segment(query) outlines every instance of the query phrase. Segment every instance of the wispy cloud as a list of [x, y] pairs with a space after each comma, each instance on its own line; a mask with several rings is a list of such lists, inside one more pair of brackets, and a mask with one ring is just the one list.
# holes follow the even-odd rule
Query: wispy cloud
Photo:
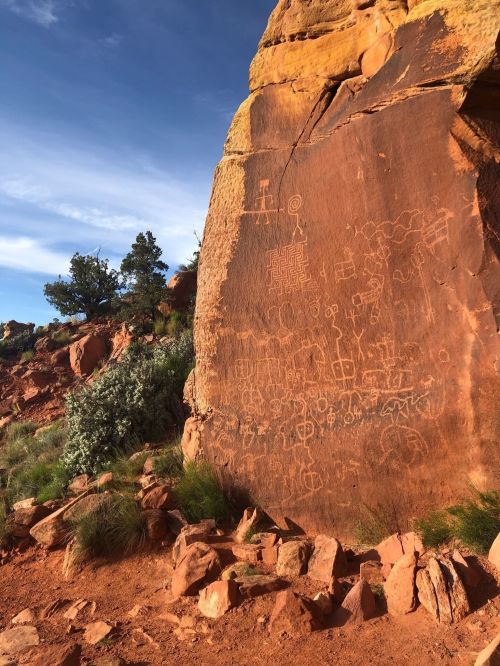
[[61, 5], [53, 0], [0, 0], [0, 6], [3, 6], [22, 17], [38, 24], [46, 28], [48, 28], [59, 21], [59, 13], [61, 9]]
[[[164, 252], [166, 261], [174, 266], [186, 260], [194, 249], [193, 231], [202, 232], [208, 193], [194, 183], [186, 184], [178, 181], [169, 172], [157, 167], [152, 168], [139, 156], [118, 154], [99, 145], [68, 145], [59, 138], [48, 135], [27, 136], [21, 128], [10, 127], [0, 131], [0, 242], [2, 246], [0, 265], [37, 272], [45, 265], [45, 272], [57, 274], [74, 251], [87, 252], [89, 247], [101, 246], [103, 255], [115, 260], [126, 252], [139, 231], [152, 230]], [[41, 260], [30, 261], [36, 254]]]
[[27, 271], [31, 273], [42, 273], [50, 275], [67, 273], [69, 262], [68, 258], [61, 253], [51, 250], [35, 239], [21, 236], [14, 236], [12, 237], [0, 235], [0, 265], [4, 266], [11, 269]]
[[100, 43], [105, 47], [111, 49], [115, 49], [119, 47], [123, 40], [123, 35], [117, 33], [113, 33], [100, 40]]

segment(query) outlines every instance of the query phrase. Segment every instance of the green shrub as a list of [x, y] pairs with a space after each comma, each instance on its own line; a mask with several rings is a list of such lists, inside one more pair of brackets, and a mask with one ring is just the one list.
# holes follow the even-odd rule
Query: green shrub
[[132, 345], [122, 362], [112, 367], [95, 381], [81, 390], [68, 396], [66, 402], [66, 418], [69, 431], [68, 440], [63, 459], [65, 465], [73, 476], [85, 472], [96, 473], [116, 457], [117, 453], [132, 448], [145, 441], [159, 441], [169, 427], [175, 423], [184, 384], [193, 359], [192, 338], [189, 333], [176, 340], [171, 340], [154, 347]]
[[452, 516], [453, 535], [466, 546], [481, 554], [486, 554], [500, 531], [500, 493], [496, 491], [481, 492], [473, 488], [474, 497], [448, 509], [448, 513]]
[[153, 464], [153, 471], [159, 476], [177, 478], [183, 473], [183, 460], [182, 451], [179, 444], [175, 444], [169, 448], [164, 450], [161, 455], [154, 457]]
[[500, 493], [496, 491], [481, 492], [472, 487], [472, 497], [442, 511], [433, 511], [417, 522], [417, 529], [425, 546], [430, 547], [436, 547], [447, 542], [453, 538], [457, 539], [464, 545], [481, 554], [486, 554], [500, 530]]
[[167, 332], [167, 328], [168, 320], [163, 317], [156, 318], [153, 324], [153, 331], [156, 336], [162, 336], [166, 334]]
[[143, 546], [146, 539], [146, 530], [145, 517], [132, 496], [114, 493], [95, 510], [85, 515], [72, 526], [72, 535], [75, 539], [77, 556], [86, 559], [103, 556], [110, 557], [127, 555]]
[[198, 522], [203, 519], [212, 518], [223, 520], [230, 517], [230, 509], [222, 488], [214, 472], [208, 463], [199, 463], [189, 462], [185, 467], [182, 475], [175, 488], [177, 499], [186, 517], [192, 522]]
[[183, 331], [188, 330], [192, 328], [192, 315], [190, 315], [176, 311], [173, 311], [170, 316], [166, 327], [166, 331], [167, 335], [174, 337], [180, 335]]
[[119, 455], [113, 460], [104, 466], [103, 471], [111, 471], [116, 479], [129, 483], [133, 483], [137, 477], [141, 475], [145, 463], [150, 454], [147, 451], [143, 452], [132, 460], [130, 460], [131, 454]]
[[12, 502], [29, 497], [37, 496], [40, 502], [62, 497], [69, 478], [68, 474], [60, 460], [67, 434], [61, 424], [57, 424], [39, 431], [37, 437], [33, 436], [36, 426], [30, 423], [20, 422], [11, 426], [8, 430], [5, 445], [0, 450], [0, 465], [5, 467], [9, 470], [6, 487], [8, 497]]
[[69, 343], [71, 339], [71, 334], [68, 330], [63, 330], [53, 335], [55, 336], [51, 337], [57, 345], [59, 347], [63, 347], [69, 344]]
[[21, 354], [21, 361], [29, 361], [33, 359], [34, 355], [34, 351], [32, 350], [28, 351], [26, 351]]
[[442, 544], [446, 543], [453, 537], [449, 514], [445, 511], [434, 510], [430, 512], [416, 523], [416, 529], [420, 536], [424, 545], [429, 548], [436, 548]]

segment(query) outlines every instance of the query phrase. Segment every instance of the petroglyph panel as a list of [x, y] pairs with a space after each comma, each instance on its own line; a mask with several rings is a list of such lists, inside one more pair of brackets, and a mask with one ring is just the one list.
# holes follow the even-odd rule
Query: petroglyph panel
[[[391, 513], [403, 528], [419, 512], [446, 502], [464, 492], [469, 481], [485, 487], [498, 483], [498, 462], [492, 462], [498, 437], [494, 418], [500, 361], [491, 286], [498, 257], [490, 246], [499, 232], [490, 232], [500, 218], [500, 201], [486, 205], [488, 186], [494, 193], [498, 167], [481, 180], [482, 156], [463, 153], [450, 132], [459, 111], [457, 89], [447, 85], [401, 95], [392, 103], [385, 101], [406, 76], [417, 86], [419, 76], [430, 76], [424, 37], [430, 29], [442, 35], [442, 20], [435, 17], [402, 45], [385, 77], [376, 76], [357, 94], [341, 91], [319, 119], [305, 105], [303, 138], [291, 137], [289, 149], [260, 150], [239, 159], [245, 171], [245, 198], [240, 207], [217, 213], [220, 219], [238, 219], [238, 229], [216, 307], [208, 311], [196, 306], [196, 350], [203, 363], [195, 369], [196, 405], [204, 454], [216, 464], [225, 480], [247, 490], [276, 520], [314, 531], [349, 532], [365, 506]], [[207, 226], [206, 237], [224, 242], [223, 222]], [[375, 105], [376, 112], [352, 116], [364, 99]], [[204, 265], [212, 259], [201, 251], [201, 291], [213, 288], [203, 281]], [[265, 126], [268, 118], [255, 115], [250, 118], [254, 131]]]

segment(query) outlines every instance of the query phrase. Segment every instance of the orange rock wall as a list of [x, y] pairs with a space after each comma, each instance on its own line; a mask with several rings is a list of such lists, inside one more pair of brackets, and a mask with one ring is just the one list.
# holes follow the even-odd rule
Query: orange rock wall
[[500, 25], [500, 0], [281, 0], [273, 13], [250, 70], [251, 93], [235, 116], [215, 178], [200, 260], [195, 326], [197, 364], [185, 390], [194, 414], [187, 424], [183, 445], [190, 456], [203, 455], [213, 461], [226, 481], [246, 490], [277, 522], [297, 524], [307, 530], [347, 533], [368, 508], [404, 527], [420, 512], [456, 499], [471, 481], [480, 487], [496, 486], [500, 477], [498, 445], [498, 316], [500, 208], [500, 67], [497, 48]]

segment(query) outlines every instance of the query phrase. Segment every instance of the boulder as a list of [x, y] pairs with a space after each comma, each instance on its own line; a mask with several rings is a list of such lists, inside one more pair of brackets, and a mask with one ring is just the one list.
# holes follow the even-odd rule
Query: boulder
[[214, 582], [201, 590], [198, 605], [200, 612], [205, 616], [211, 618], [219, 618], [232, 608], [237, 605], [239, 597], [239, 592], [238, 585], [232, 579]]
[[97, 490], [103, 490], [110, 487], [114, 484], [115, 480], [113, 472], [109, 471], [100, 475], [97, 480], [96, 484]]
[[73, 523], [77, 522], [83, 518], [98, 511], [102, 506], [110, 501], [110, 495], [106, 493], [93, 493], [79, 498], [71, 506], [67, 506], [63, 514], [63, 519], [65, 523]]
[[499, 573], [500, 571], [500, 533], [499, 533], [493, 543], [489, 551], [488, 558], [489, 562], [491, 562], [496, 568]]
[[5, 630], [0, 633], [0, 655], [3, 654], [11, 656], [16, 656], [21, 653], [34, 646], [38, 645], [40, 641], [37, 629], [33, 626], [29, 625], [25, 625]]
[[70, 345], [69, 350], [71, 368], [75, 374], [80, 376], [85, 375], [90, 375], [97, 366], [100, 361], [106, 357], [107, 353], [106, 342], [102, 337], [92, 334], [88, 334]]
[[239, 543], [232, 546], [232, 552], [235, 557], [239, 560], [253, 564], [255, 564], [261, 560], [262, 549], [260, 546], [253, 544]]
[[219, 557], [216, 551], [206, 543], [196, 542], [186, 547], [179, 559], [172, 576], [171, 586], [171, 590], [174, 597], [187, 596], [195, 595], [203, 585], [212, 581], [219, 575], [221, 569]]
[[210, 534], [215, 525], [214, 521], [203, 521], [199, 523], [191, 525], [187, 525], [182, 528], [176, 540], [172, 549], [172, 557], [174, 568], [188, 546], [196, 542], [207, 542]]
[[266, 547], [261, 550], [261, 556], [263, 563], [269, 566], [273, 566], [277, 564], [278, 560], [279, 550], [279, 546], [274, 546], [270, 547]]
[[148, 509], [144, 511], [144, 515], [146, 523], [146, 528], [149, 539], [153, 541], [163, 541], [170, 535], [170, 531], [168, 525], [165, 514], [161, 509]]
[[60, 367], [65, 369], [70, 366], [70, 359], [69, 348], [61, 348], [54, 352], [51, 356], [51, 363], [52, 367], [57, 368], [55, 367]]
[[256, 508], [248, 508], [245, 509], [242, 517], [234, 533], [233, 538], [236, 543], [244, 543], [251, 532], [255, 532], [261, 517], [259, 510]]
[[341, 605], [334, 613], [333, 621], [338, 627], [347, 624], [356, 624], [373, 618], [376, 614], [376, 601], [370, 586], [366, 580], [360, 579], [353, 587], [346, 596]]
[[244, 562], [236, 562], [226, 567], [222, 572], [221, 577], [222, 580], [233, 580], [247, 575], [249, 568], [248, 564]]
[[172, 488], [167, 485], [163, 484], [157, 486], [146, 492], [141, 501], [141, 505], [143, 509], [172, 509], [175, 503], [175, 497]]
[[53, 372], [49, 370], [29, 369], [23, 376], [23, 381], [27, 383], [30, 388], [34, 388], [42, 390], [53, 384], [57, 381], [57, 375]]
[[[215, 177], [201, 251], [195, 321], [196, 365], [189, 439], [206, 458], [221, 469], [226, 482], [262, 499], [262, 508], [279, 526], [294, 523], [311, 535], [335, 529], [338, 534], [351, 533], [362, 505], [376, 505], [401, 525], [432, 507], [447, 506], [466, 491], [465, 479], [479, 477], [484, 487], [498, 487], [498, 425], [490, 416], [498, 410], [499, 376], [496, 296], [499, 279], [498, 239], [499, 230], [497, 100], [500, 15], [498, 0], [357, 1], [343, 0], [282, 0], [273, 12], [250, 68], [250, 94], [234, 116]], [[474, 423], [474, 455], [462, 455], [471, 449], [470, 423]]]
[[470, 589], [474, 588], [478, 585], [480, 578], [479, 574], [473, 566], [469, 564], [458, 549], [455, 549], [451, 556], [454, 565], [466, 589]]
[[500, 632], [493, 641], [490, 642], [487, 647], [482, 650], [479, 654], [473, 666], [500, 666]]
[[4, 324], [3, 335], [3, 340], [7, 340], [23, 333], [27, 333], [32, 334], [34, 330], [35, 325], [32, 323], [28, 323], [26, 324], [18, 322], [14, 320], [10, 320]]
[[333, 577], [339, 577], [344, 575], [346, 567], [346, 561], [341, 544], [337, 539], [323, 535], [319, 535], [315, 538], [314, 545], [314, 550], [308, 565], [308, 575], [313, 579], [328, 584]]
[[433, 617], [436, 621], [448, 624], [460, 621], [471, 611], [465, 588], [454, 562], [451, 558], [432, 556], [429, 560], [427, 567], [417, 572], [416, 581], [419, 601]]
[[269, 632], [273, 634], [285, 634], [294, 638], [303, 636], [322, 628], [321, 616], [313, 601], [293, 592], [290, 588], [282, 591], [277, 594], [275, 604], [272, 611], [269, 622]]
[[13, 518], [14, 524], [28, 528], [32, 527], [37, 523], [46, 517], [51, 514], [51, 510], [43, 505], [38, 505], [28, 508], [22, 508], [15, 510]]
[[15, 502], [12, 506], [13, 511], [15, 512], [22, 509], [29, 509], [36, 506], [38, 504], [37, 499], [33, 497], [34, 498], [29, 498]]
[[275, 546], [278, 541], [278, 535], [274, 532], [257, 532], [250, 537], [250, 543], [259, 545], [263, 548], [271, 548]]
[[412, 553], [408, 553], [398, 560], [391, 571], [384, 585], [384, 589], [388, 610], [391, 615], [403, 615], [411, 612], [415, 610], [417, 603], [415, 584], [417, 561], [417, 556]]
[[178, 536], [181, 533], [182, 529], [188, 525], [187, 520], [179, 509], [173, 509], [175, 510], [166, 511], [165, 514], [168, 525], [172, 533]]
[[291, 541], [281, 545], [279, 548], [276, 570], [277, 575], [282, 576], [299, 576], [306, 573], [311, 550], [310, 544], [305, 541]]
[[74, 499], [39, 522], [34, 525], [30, 530], [30, 535], [39, 543], [47, 548], [53, 548], [63, 545], [67, 539], [69, 527], [67, 522], [64, 519], [66, 514], [72, 507], [83, 499], [88, 491]]

